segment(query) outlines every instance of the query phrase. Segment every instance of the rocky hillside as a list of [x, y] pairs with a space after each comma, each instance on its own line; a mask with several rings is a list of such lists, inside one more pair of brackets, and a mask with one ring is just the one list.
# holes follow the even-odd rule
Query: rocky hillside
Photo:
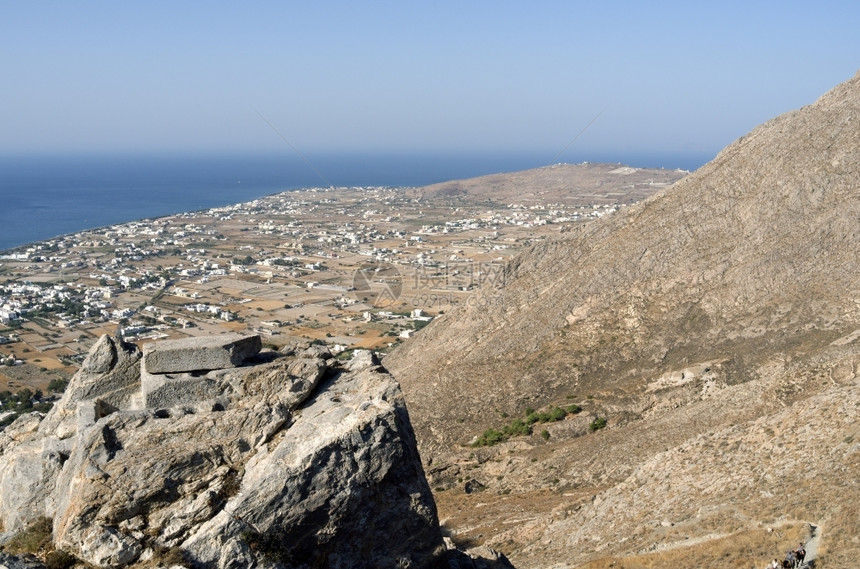
[[[860, 358], [860, 74], [807, 107], [773, 119], [730, 145], [707, 165], [648, 200], [534, 246], [513, 260], [498, 288], [481, 291], [478, 302], [445, 314], [384, 361], [404, 387], [425, 462], [430, 467], [443, 521], [466, 536], [506, 547], [519, 567], [578, 566], [590, 560], [641, 555], [687, 544], [706, 556], [718, 540], [789, 522], [823, 524], [822, 550], [834, 560], [843, 554], [834, 544], [858, 554], [860, 546], [835, 530], [828, 542], [826, 519], [836, 528], [858, 527], [855, 515], [842, 509], [846, 496], [859, 497], [855, 484], [844, 479], [857, 460], [858, 367]], [[487, 428], [500, 429], [527, 411], [575, 404], [584, 411], [558, 422], [534, 423], [532, 436], [516, 436], [496, 447], [465, 447]], [[455, 483], [472, 477], [486, 488], [477, 499]], [[487, 504], [483, 520], [466, 513], [475, 499]], [[506, 528], [503, 520], [514, 512], [521, 523]], [[581, 555], [576, 561], [562, 558], [571, 548]], [[641, 566], [667, 566], [651, 560]]]
[[[23, 416], [0, 434], [0, 515], [4, 532], [0, 541], [8, 552], [38, 552], [50, 567], [84, 564], [99, 567], [155, 566], [255, 567], [508, 567], [503, 558], [447, 551], [438, 523], [436, 509], [416, 450], [413, 432], [399, 387], [369, 352], [360, 352], [348, 362], [339, 362], [320, 346], [293, 346], [279, 352], [261, 352], [259, 336], [226, 335], [147, 344], [142, 354], [138, 347], [105, 336], [96, 344], [60, 402], [46, 416], [36, 413]], [[3, 554], [0, 563], [12, 567], [40, 565]]]

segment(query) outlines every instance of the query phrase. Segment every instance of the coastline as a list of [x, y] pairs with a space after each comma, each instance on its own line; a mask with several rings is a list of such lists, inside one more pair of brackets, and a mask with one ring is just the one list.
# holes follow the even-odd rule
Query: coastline
[[[213, 207], [236, 204], [286, 191], [320, 187], [323, 182], [317, 173], [294, 156], [183, 157], [70, 157], [18, 157], [0, 156], [0, 204], [0, 254], [85, 231], [133, 221], [204, 210]], [[415, 187], [497, 173], [519, 171], [547, 165], [540, 155], [517, 156], [488, 154], [479, 156], [449, 155], [310, 156], [311, 162], [329, 182], [323, 186], [348, 187]], [[691, 157], [680, 156], [663, 160], [668, 167], [690, 169]], [[643, 159], [625, 163], [657, 162], [659, 158]]]
[[121, 227], [125, 225], [139, 223], [152, 223], [164, 219], [177, 216], [188, 216], [196, 214], [203, 214], [213, 209], [227, 207], [236, 207], [256, 200], [274, 197], [282, 193], [303, 191], [312, 188], [295, 188], [258, 196], [250, 200], [221, 204], [185, 211], [169, 212], [161, 215], [127, 219], [102, 225], [85, 228], [44, 238], [37, 239], [9, 247], [0, 249], [0, 259], [9, 258], [9, 255], [21, 250], [26, 250], [46, 243], [74, 238], [79, 235], [90, 232], [102, 232], [114, 227]]

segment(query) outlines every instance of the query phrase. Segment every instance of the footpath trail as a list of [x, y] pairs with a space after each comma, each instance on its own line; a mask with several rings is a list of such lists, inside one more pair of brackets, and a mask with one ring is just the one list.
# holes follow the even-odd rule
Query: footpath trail
[[[815, 569], [819, 567], [818, 560], [818, 554], [822, 530], [822, 524], [815, 525], [810, 522], [790, 522], [793, 523], [803, 523], [808, 525], [810, 529], [810, 535], [809, 540], [803, 543], [806, 553], [803, 564], [797, 566], [797, 569]], [[766, 567], [772, 567], [769, 562]]]
[[812, 569], [817, 567], [818, 552], [822, 530], [820, 524], [816, 526], [817, 525], [810, 524], [811, 530], [811, 537], [805, 545], [806, 555], [804, 563], [802, 567]]

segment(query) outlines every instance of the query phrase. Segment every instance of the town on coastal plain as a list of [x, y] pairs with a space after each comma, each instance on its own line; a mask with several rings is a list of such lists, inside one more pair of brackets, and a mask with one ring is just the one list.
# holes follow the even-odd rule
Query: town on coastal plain
[[285, 192], [239, 204], [92, 229], [0, 253], [0, 391], [47, 390], [50, 383], [69, 379], [100, 335], [121, 333], [126, 340], [138, 343], [238, 331], [258, 333], [274, 349], [301, 338], [328, 344], [335, 353], [361, 348], [384, 351], [409, 338], [433, 318], [461, 304], [477, 301], [473, 291], [483, 285], [504, 287], [504, 264], [522, 249], [570, 225], [606, 215], [665, 186], [685, 172], [584, 164], [566, 168], [603, 169], [601, 174], [617, 182], [592, 192], [550, 191], [520, 187], [515, 191], [466, 191], [450, 184], [435, 189], [378, 187], [314, 188]]

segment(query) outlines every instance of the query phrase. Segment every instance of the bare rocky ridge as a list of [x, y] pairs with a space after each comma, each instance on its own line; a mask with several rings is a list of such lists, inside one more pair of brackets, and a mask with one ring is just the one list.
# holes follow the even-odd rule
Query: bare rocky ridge
[[[300, 344], [278, 352], [260, 352], [260, 337], [197, 338], [189, 357], [187, 340], [166, 341], [145, 350], [105, 336], [96, 344], [60, 402], [43, 418], [37, 413], [22, 416], [2, 433], [0, 444], [0, 512], [5, 542], [42, 518], [53, 519], [52, 546], [96, 567], [155, 566], [180, 563], [208, 567], [444, 567], [470, 569], [511, 567], [502, 556], [476, 550], [471, 555], [446, 548], [440, 531], [435, 506], [423, 472], [401, 391], [371, 353], [360, 351], [345, 365], [333, 359], [326, 348]], [[27, 566], [27, 562], [5, 556], [0, 561], [8, 566]], [[141, 368], [151, 370], [143, 376], [160, 378], [156, 385], [141, 383]], [[203, 360], [218, 363], [219, 368], [201, 370]], [[164, 389], [176, 381], [182, 389]]]
[[[720, 538], [752, 533], [767, 525], [828, 521], [821, 543], [823, 559], [835, 562], [860, 554], [857, 544], [834, 529], [858, 528], [857, 517], [842, 506], [860, 497], [850, 474], [858, 463], [856, 420], [860, 358], [860, 264], [860, 74], [811, 105], [769, 121], [726, 148], [712, 162], [650, 199], [536, 245], [510, 262], [500, 287], [482, 290], [476, 302], [446, 314], [384, 360], [403, 387], [444, 523], [463, 538], [499, 546], [521, 567], [571, 567], [623, 557], [662, 566], [656, 552], [689, 545], [701, 554], [698, 566], [723, 566], [724, 560], [707, 558]], [[578, 403], [585, 412], [546, 427], [546, 439], [533, 435], [489, 448], [463, 448], [487, 427], [498, 428], [532, 408]], [[479, 497], [464, 493], [456, 481], [476, 477], [486, 488]], [[599, 417], [608, 418], [608, 429], [589, 434], [589, 423]], [[570, 550], [579, 552], [576, 561], [564, 558]], [[468, 515], [480, 502], [483, 515]]]
[[590, 163], [586, 162], [579, 164], [557, 164], [519, 172], [488, 175], [469, 179], [449, 181], [420, 188], [415, 193], [425, 199], [443, 198], [456, 205], [458, 198], [468, 195], [471, 200], [479, 198], [498, 203], [519, 203], [527, 206], [574, 202], [596, 204], [630, 204], [640, 201], [685, 176], [688, 171], [631, 167], [618, 164]]

